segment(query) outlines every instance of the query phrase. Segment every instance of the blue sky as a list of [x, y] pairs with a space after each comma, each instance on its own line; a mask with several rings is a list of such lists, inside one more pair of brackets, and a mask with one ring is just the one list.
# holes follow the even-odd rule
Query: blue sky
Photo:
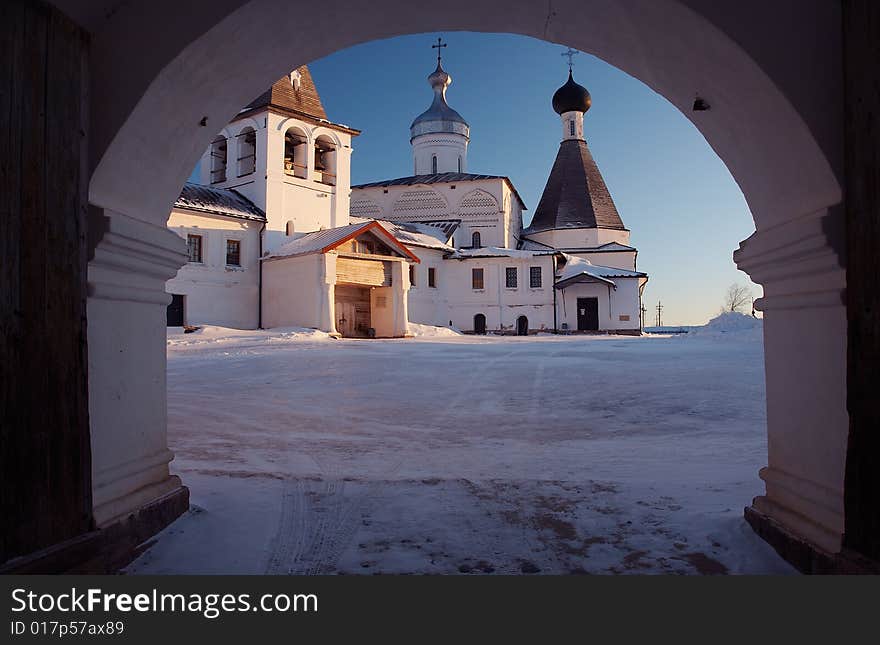
[[[638, 268], [650, 275], [644, 298], [650, 323], [658, 300], [664, 304], [664, 324], [703, 324], [718, 312], [729, 284], [749, 281], [732, 263], [732, 250], [755, 230], [748, 206], [730, 173], [691, 122], [662, 97], [636, 79], [597, 58], [581, 53], [574, 58], [574, 78], [591, 92], [594, 107], [585, 115], [585, 136], [638, 251]], [[448, 45], [443, 51], [444, 67], [454, 79], [447, 93], [448, 103], [467, 119], [472, 130], [467, 163], [470, 172], [505, 175], [511, 178], [529, 209], [523, 214], [526, 226], [538, 202], [562, 137], [559, 119], [549, 104], [553, 93], [567, 78], [565, 47], [521, 36], [453, 32], [441, 34]], [[421, 34], [371, 42], [338, 52], [309, 65], [329, 118], [363, 131], [353, 142], [352, 184], [413, 174], [408, 129], [413, 118], [429, 106], [432, 94], [426, 78], [436, 64], [436, 50], [430, 48], [439, 34]], [[750, 285], [757, 297], [760, 288]]]

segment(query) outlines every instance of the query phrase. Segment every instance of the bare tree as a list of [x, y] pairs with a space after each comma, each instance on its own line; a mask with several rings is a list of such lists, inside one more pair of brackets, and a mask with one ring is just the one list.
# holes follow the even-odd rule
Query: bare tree
[[728, 312], [748, 313], [752, 307], [753, 298], [751, 290], [747, 285], [733, 283], [728, 289], [724, 300], [723, 311]]

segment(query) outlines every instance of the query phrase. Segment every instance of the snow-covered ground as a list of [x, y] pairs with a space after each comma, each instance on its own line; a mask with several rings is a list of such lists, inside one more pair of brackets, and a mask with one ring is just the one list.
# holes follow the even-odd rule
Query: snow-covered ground
[[157, 542], [127, 569], [132, 573], [790, 573], [794, 571], [746, 526], [741, 511], [762, 488], [756, 472], [766, 461], [763, 362], [760, 334], [747, 330], [719, 332], [712, 333], [642, 337], [604, 336], [476, 337], [435, 330], [412, 330], [420, 335], [408, 340], [334, 340], [307, 330], [240, 332], [210, 328], [191, 334], [168, 332], [169, 441], [178, 458], [171, 465], [192, 491], [192, 510], [159, 535]]

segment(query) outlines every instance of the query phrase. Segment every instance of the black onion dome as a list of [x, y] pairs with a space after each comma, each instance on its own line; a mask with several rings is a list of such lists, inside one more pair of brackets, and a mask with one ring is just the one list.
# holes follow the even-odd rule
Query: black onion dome
[[552, 100], [552, 106], [555, 112], [561, 115], [566, 112], [577, 111], [584, 113], [590, 109], [591, 105], [591, 97], [588, 90], [574, 81], [570, 70], [567, 82], [554, 93]]

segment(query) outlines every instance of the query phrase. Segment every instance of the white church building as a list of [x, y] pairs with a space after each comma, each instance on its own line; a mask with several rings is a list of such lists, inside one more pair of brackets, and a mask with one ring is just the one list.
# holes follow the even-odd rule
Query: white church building
[[597, 332], [640, 333], [641, 296], [648, 276], [636, 269], [637, 254], [585, 140], [583, 122], [591, 103], [589, 92], [570, 78], [554, 95], [551, 104], [562, 120], [562, 142], [530, 227], [523, 229], [524, 203], [509, 177], [467, 173], [470, 124], [447, 103], [446, 92], [452, 80], [438, 57], [437, 68], [427, 77], [434, 94], [431, 106], [410, 124], [414, 175], [350, 186], [352, 140], [360, 131], [329, 121], [307, 66], [280, 80], [243, 110], [220, 132], [201, 160], [201, 184], [186, 184], [170, 215], [167, 226], [187, 240], [190, 260], [166, 286], [173, 299], [168, 312], [169, 326], [212, 324], [241, 328], [306, 326], [347, 337], [402, 337], [409, 322], [450, 327], [473, 333]]

